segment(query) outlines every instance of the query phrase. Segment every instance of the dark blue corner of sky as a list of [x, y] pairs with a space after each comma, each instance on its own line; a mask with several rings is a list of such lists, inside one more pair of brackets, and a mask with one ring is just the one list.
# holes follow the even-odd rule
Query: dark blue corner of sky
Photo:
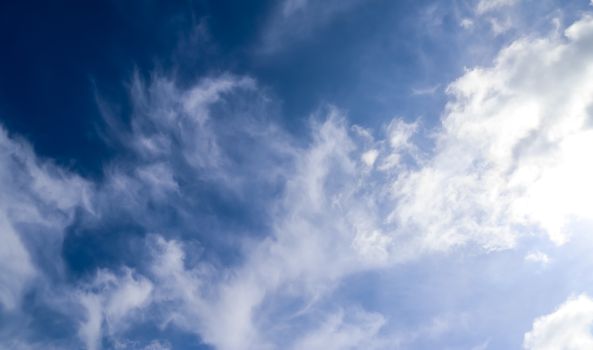
[[[422, 1], [373, 1], [355, 6], [348, 15], [340, 16], [310, 31], [308, 36], [291, 42], [276, 53], [260, 54], [257, 48], [278, 4], [268, 1], [121, 1], [75, 0], [41, 1], [3, 1], [0, 7], [0, 121], [10, 132], [24, 136], [34, 147], [36, 152], [86, 176], [101, 177], [103, 165], [118, 152], [106, 140], [97, 100], [107, 101], [113, 113], [125, 123], [130, 114], [128, 83], [136, 70], [147, 79], [156, 72], [175, 76], [178, 84], [191, 83], [205, 75], [228, 72], [253, 76], [282, 101], [283, 122], [296, 129], [308, 115], [323, 103], [333, 103], [346, 110], [355, 122], [373, 126], [373, 121], [394, 117], [393, 113], [415, 114], [409, 99], [410, 82], [426, 82], [426, 86], [453, 76], [457, 71], [434, 70], [438, 66], [450, 66], [456, 48], [439, 44], [434, 38], [420, 35], [419, 24], [412, 21], [422, 9]], [[437, 65], [428, 65], [420, 59], [423, 50], [442, 61]], [[419, 115], [406, 115], [413, 119]]]
[[[99, 173], [103, 162], [114, 153], [100, 137], [101, 122], [96, 97], [100, 96], [117, 106], [118, 116], [124, 119], [129, 112], [126, 85], [135, 69], [145, 76], [156, 70], [167, 70], [175, 64], [198, 77], [213, 62], [221, 62], [205, 55], [216, 55], [218, 51], [233, 51], [254, 26], [246, 21], [251, 18], [248, 11], [257, 11], [257, 6], [247, 6], [238, 1], [234, 4], [218, 5], [200, 1], [75, 1], [71, 0], [47, 1], [24, 1], [5, 1], [0, 4], [0, 120], [10, 131], [24, 136], [32, 143], [39, 154], [53, 158], [60, 163], [91, 176]], [[206, 17], [217, 36], [217, 47], [209, 50], [206, 43], [197, 43], [196, 47], [204, 44], [204, 49], [196, 55], [189, 54], [195, 47], [182, 47], [191, 44], [194, 28]], [[225, 19], [232, 21], [233, 27], [219, 21]], [[224, 18], [217, 16], [220, 11]]]

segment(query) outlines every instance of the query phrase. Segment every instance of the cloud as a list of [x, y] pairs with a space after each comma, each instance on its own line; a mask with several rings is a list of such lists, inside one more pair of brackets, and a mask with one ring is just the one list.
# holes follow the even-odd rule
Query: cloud
[[559, 306], [557, 310], [547, 315], [537, 318], [533, 324], [532, 330], [525, 334], [523, 345], [524, 349], [535, 350], [545, 350], [560, 349], [573, 350], [590, 349], [593, 345], [593, 336], [591, 333], [591, 327], [593, 323], [593, 301], [586, 295], [583, 294], [576, 297], [569, 298], [566, 302]]
[[171, 346], [169, 344], [160, 342], [161, 341], [152, 341], [151, 343], [144, 347], [144, 350], [170, 350], [171, 348]]
[[273, 10], [267, 23], [262, 30], [261, 41], [257, 52], [268, 54], [272, 54], [286, 48], [292, 44], [300, 42], [307, 39], [316, 31], [321, 29], [326, 26], [338, 16], [347, 12], [352, 9], [362, 1], [358, 0], [347, 0], [341, 1], [331, 0], [322, 2], [305, 0], [286, 0], [279, 3], [275, 10]]
[[[0, 199], [0, 239], [3, 243], [0, 247], [0, 305], [8, 310], [17, 310], [22, 297], [29, 285], [39, 274], [39, 268], [59, 269], [59, 251], [65, 227], [72, 221], [77, 207], [85, 207], [90, 210], [89, 203], [90, 185], [79, 177], [64, 170], [48, 161], [38, 159], [31, 148], [25, 141], [11, 138], [4, 129], [0, 126], [0, 191], [2, 195]], [[48, 260], [38, 261], [45, 256]]]
[[113, 336], [125, 330], [128, 323], [133, 321], [128, 317], [136, 310], [146, 307], [150, 302], [153, 285], [149, 280], [141, 276], [136, 276], [132, 270], [126, 268], [120, 277], [108, 271], [99, 270], [93, 280], [87, 285], [81, 286], [79, 291], [74, 292], [85, 310], [86, 316], [79, 329], [79, 335], [89, 350], [101, 349], [101, 340], [104, 334], [104, 323], [106, 328], [107, 335]]
[[500, 52], [492, 67], [471, 69], [449, 86], [448, 91], [451, 97], [442, 120], [442, 128], [435, 136], [435, 152], [429, 160], [418, 164], [418, 168], [400, 173], [391, 191], [398, 203], [390, 218], [404, 232], [423, 232], [412, 236], [413, 244], [431, 250], [442, 250], [472, 242], [488, 249], [511, 248], [521, 234], [542, 230], [554, 243], [561, 245], [570, 238], [564, 227], [573, 218], [590, 218], [589, 208], [593, 188], [588, 180], [593, 175], [586, 159], [586, 150], [591, 148], [590, 108], [592, 104], [590, 66], [592, 52], [588, 44], [593, 36], [591, 17], [585, 16], [567, 29], [564, 37], [556, 37], [518, 40]]
[[521, 0], [480, 0], [475, 6], [473, 10], [473, 14], [469, 14], [470, 17], [462, 20], [460, 25], [465, 29], [472, 29], [481, 23], [486, 24], [490, 32], [494, 37], [502, 35], [512, 31], [521, 32], [526, 21], [522, 17], [523, 15], [521, 11], [517, 10], [517, 6]]
[[27, 282], [31, 280], [35, 275], [36, 271], [32, 263], [31, 258], [22, 243], [18, 235], [4, 217], [0, 223], [0, 231], [1, 229], [4, 244], [0, 252], [2, 267], [0, 277], [2, 282], [0, 292], [0, 300], [5, 308], [9, 309], [14, 309], [19, 303], [22, 294]]
[[[414, 88], [412, 88], [412, 95], [417, 96], [429, 95], [433, 95], [439, 90], [440, 86], [440, 84], [434, 84], [436, 85], [426, 87]], [[470, 26], [472, 25], [467, 23], [470, 23], [464, 20], [461, 25], [465, 28]]]
[[362, 154], [361, 158], [362, 160], [367, 166], [372, 167], [374, 164], [378, 156], [378, 151], [374, 149], [372, 149]]
[[[278, 335], [269, 331], [271, 326], [279, 327], [280, 319], [268, 315], [280, 313], [287, 321], [300, 315], [304, 310], [289, 310], [281, 312], [283, 303], [292, 300], [305, 308], [329, 292], [345, 275], [384, 264], [389, 258], [390, 239], [375, 227], [372, 201], [365, 197], [363, 183], [355, 183], [364, 165], [353, 156], [354, 143], [350, 140], [344, 119], [337, 110], [330, 108], [327, 119], [320, 124], [312, 123], [313, 143], [305, 149], [296, 148], [290, 153], [295, 155], [293, 172], [287, 179], [285, 192], [270, 209], [274, 211], [271, 226], [273, 230], [269, 237], [245, 246], [243, 263], [235, 268], [220, 271], [205, 263], [188, 269], [185, 262], [187, 255], [182, 242], [157, 238], [155, 242], [155, 259], [152, 270], [158, 285], [167, 285], [156, 298], [175, 301], [179, 306], [171, 309], [168, 318], [174, 323], [186, 329], [189, 325], [197, 325], [196, 332], [207, 342], [221, 349], [260, 348], [271, 346]], [[294, 341], [295, 334], [288, 334], [283, 343]]]
[[474, 26], [474, 22], [472, 19], [466, 18], [462, 18], [460, 22], [459, 21], [459, 25], [463, 28], [467, 30], [472, 28]]
[[[374, 314], [361, 311], [355, 311], [348, 315], [342, 310], [328, 316], [319, 327], [304, 336], [295, 344], [294, 349], [299, 350], [363, 349], [377, 349], [381, 346], [378, 333], [386, 321], [380, 314]], [[346, 317], [354, 318], [352, 324]], [[397, 344], [391, 344], [392, 347]]]
[[534, 263], [538, 263], [545, 266], [546, 265], [550, 263], [550, 259], [548, 255], [540, 251], [533, 251], [528, 253], [525, 257], [525, 261], [531, 262]]
[[479, 15], [484, 14], [491, 11], [510, 6], [515, 4], [520, 0], [480, 0], [476, 6], [476, 11]]

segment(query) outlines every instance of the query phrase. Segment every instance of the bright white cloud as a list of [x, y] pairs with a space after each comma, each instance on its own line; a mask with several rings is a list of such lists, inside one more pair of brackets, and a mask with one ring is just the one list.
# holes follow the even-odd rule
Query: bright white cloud
[[374, 164], [379, 154], [377, 150], [373, 149], [370, 150], [362, 154], [361, 158], [362, 160], [367, 166], [372, 167]]
[[590, 17], [584, 17], [566, 30], [566, 36], [518, 40], [499, 53], [493, 67], [470, 69], [447, 89], [452, 97], [447, 107], [441, 130], [436, 136], [436, 152], [429, 161], [419, 164], [418, 168], [400, 174], [392, 191], [399, 204], [392, 212], [391, 220], [408, 233], [423, 232], [412, 237], [422, 247], [437, 251], [472, 241], [490, 250], [512, 247], [521, 233], [542, 229], [557, 245], [570, 239], [564, 225], [572, 218], [589, 218], [593, 188], [589, 180], [593, 175], [593, 169], [587, 160], [588, 150], [592, 149], [593, 132], [590, 121], [593, 88], [591, 72], [593, 25]]
[[588, 296], [583, 294], [577, 297], [570, 298], [555, 311], [547, 315], [539, 317], [534, 321], [532, 330], [525, 334], [523, 347], [528, 350], [584, 350], [593, 348], [593, 336], [590, 329], [593, 325], [593, 302]]

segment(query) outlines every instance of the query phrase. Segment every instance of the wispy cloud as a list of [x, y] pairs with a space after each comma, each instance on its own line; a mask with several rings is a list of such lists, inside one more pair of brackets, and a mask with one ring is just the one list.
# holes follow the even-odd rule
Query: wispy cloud
[[[62, 241], [65, 228], [72, 222], [77, 207], [84, 207], [90, 210], [91, 185], [79, 177], [47, 161], [39, 160], [26, 142], [9, 137], [4, 129], [0, 127], [0, 191], [2, 195], [0, 199], [0, 235], [3, 243], [0, 248], [0, 303], [6, 310], [13, 310], [19, 307], [23, 295], [35, 278], [42, 278], [43, 272], [37, 271], [43, 267], [50, 271], [60, 270], [59, 247]], [[47, 260], [38, 260], [45, 256]]]
[[480, 0], [476, 6], [476, 12], [481, 15], [491, 11], [514, 5], [520, 1], [518, 0]]
[[350, 0], [340, 1], [332, 0], [320, 2], [321, 1], [297, 0], [286, 0], [279, 3], [277, 7], [272, 11], [267, 23], [264, 27], [261, 34], [261, 40], [257, 52], [265, 54], [275, 53], [309, 38], [310, 36], [314, 35], [315, 31], [320, 30], [331, 23], [338, 16], [348, 12], [363, 1], [360, 0]]
[[439, 90], [440, 86], [440, 84], [436, 84], [436, 85], [426, 87], [412, 88], [412, 95], [418, 96], [427, 95], [433, 95]]
[[128, 324], [134, 322], [129, 318], [133, 311], [144, 307], [149, 304], [153, 285], [149, 280], [140, 276], [134, 276], [134, 271], [125, 268], [122, 275], [118, 276], [109, 271], [99, 270], [92, 282], [79, 288], [75, 293], [85, 311], [84, 321], [80, 324], [79, 334], [88, 349], [93, 350], [101, 348], [101, 340], [104, 333], [113, 335], [126, 330]]

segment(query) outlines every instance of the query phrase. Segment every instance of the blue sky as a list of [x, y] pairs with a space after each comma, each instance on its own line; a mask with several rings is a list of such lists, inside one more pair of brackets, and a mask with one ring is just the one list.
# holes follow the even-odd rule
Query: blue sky
[[384, 0], [184, 1], [24, 1], [0, 4], [0, 349], [222, 349], [470, 349], [593, 349], [592, 205], [593, 90], [593, 10], [589, 1], [517, 0], [388, 1]]

